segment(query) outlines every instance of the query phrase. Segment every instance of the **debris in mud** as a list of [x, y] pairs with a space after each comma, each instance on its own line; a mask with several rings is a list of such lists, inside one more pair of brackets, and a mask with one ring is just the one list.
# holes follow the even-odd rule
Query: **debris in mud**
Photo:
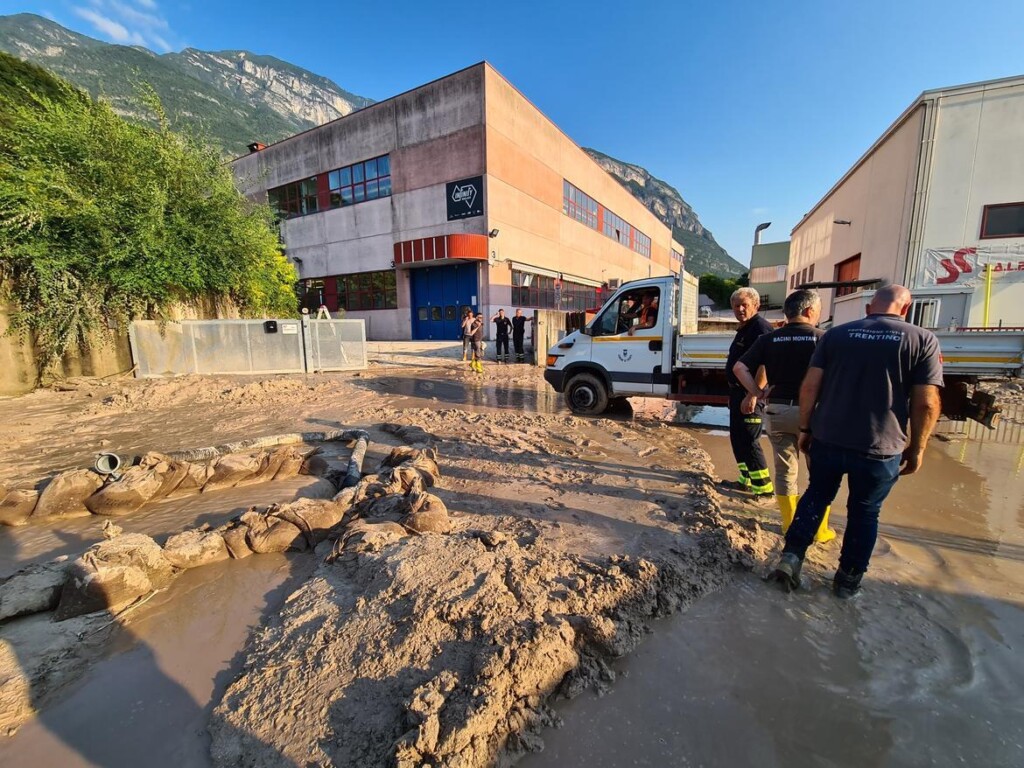
[[492, 765], [498, 757], [540, 747], [535, 730], [554, 721], [547, 700], [557, 692], [571, 694], [614, 677], [606, 662], [629, 651], [645, 633], [650, 619], [704, 592], [725, 578], [727, 558], [711, 557], [699, 546], [672, 567], [626, 556], [592, 560], [557, 551], [543, 542], [549, 525], [502, 516], [472, 521], [489, 527], [462, 528], [450, 536], [403, 537], [397, 528], [374, 531], [375, 524], [363, 523], [338, 544], [335, 557], [289, 599], [280, 618], [256, 633], [241, 677], [231, 686], [210, 722], [215, 763], [222, 766], [273, 766], [286, 762], [340, 765]]

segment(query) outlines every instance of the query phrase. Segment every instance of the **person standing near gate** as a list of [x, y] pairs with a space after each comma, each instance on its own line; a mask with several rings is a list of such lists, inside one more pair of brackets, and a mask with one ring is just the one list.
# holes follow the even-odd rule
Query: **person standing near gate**
[[799, 587], [802, 562], [827, 507], [833, 502], [845, 474], [848, 486], [847, 523], [832, 592], [843, 600], [857, 595], [875, 545], [880, 507], [900, 476], [916, 473], [923, 462], [925, 448], [941, 409], [939, 389], [943, 386], [942, 363], [938, 341], [933, 333], [904, 320], [912, 302], [910, 291], [899, 284], [880, 287], [870, 302], [866, 318], [832, 328], [819, 340], [800, 390], [800, 450], [810, 455], [810, 484], [799, 503], [782, 554], [772, 576], [788, 591]]
[[471, 325], [472, 353], [471, 369], [478, 373], [483, 373], [482, 363], [483, 355], [484, 315], [478, 312]]
[[461, 329], [463, 344], [463, 353], [462, 360], [464, 363], [467, 359], [467, 354], [472, 346], [473, 328], [475, 320], [471, 309], [467, 307], [464, 311], [461, 325]]
[[511, 321], [512, 325], [512, 340], [517, 363], [521, 363], [525, 362], [524, 342], [526, 318], [523, 314], [521, 309], [517, 308], [514, 316]]
[[[762, 416], [764, 405], [760, 399], [748, 399], [746, 391], [737, 378], [733, 370], [736, 363], [753, 345], [758, 338], [772, 331], [772, 327], [759, 313], [760, 297], [756, 290], [742, 286], [731, 295], [730, 301], [733, 312], [740, 324], [729, 349], [726, 365], [726, 376], [729, 387], [729, 431], [732, 450], [739, 469], [739, 481], [725, 484], [752, 493], [757, 500], [768, 499], [775, 494], [764, 454], [759, 442], [762, 432]], [[759, 383], [764, 384], [763, 378]]]
[[502, 307], [490, 320], [496, 325], [496, 360], [500, 363], [506, 363], [509, 355], [509, 333], [513, 326], [510, 320], [505, 315]]
[[[775, 497], [780, 510], [783, 535], [787, 532], [794, 518], [798, 497], [799, 452], [797, 446], [799, 435], [799, 390], [818, 340], [825, 333], [816, 327], [821, 314], [821, 299], [815, 291], [801, 289], [789, 294], [784, 303], [786, 325], [758, 338], [733, 368], [733, 373], [747, 393], [743, 408], [753, 410], [754, 401], [764, 402], [765, 426], [773, 449], [775, 469], [774, 485]], [[828, 508], [814, 539], [822, 543], [832, 540], [837, 535], [828, 526]], [[755, 383], [755, 377], [763, 367], [768, 386], [760, 387]]]

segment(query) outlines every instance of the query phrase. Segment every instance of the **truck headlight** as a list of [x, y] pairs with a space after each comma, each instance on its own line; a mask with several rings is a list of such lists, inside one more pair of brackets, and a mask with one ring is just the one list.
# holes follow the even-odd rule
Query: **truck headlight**
[[551, 367], [555, 366], [560, 356], [556, 355], [548, 355], [546, 359], [546, 366]]

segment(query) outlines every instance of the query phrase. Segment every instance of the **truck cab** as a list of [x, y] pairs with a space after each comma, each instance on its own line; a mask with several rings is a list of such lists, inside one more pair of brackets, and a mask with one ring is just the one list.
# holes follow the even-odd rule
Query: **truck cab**
[[634, 396], [667, 396], [671, 392], [675, 343], [680, 315], [678, 282], [670, 276], [633, 281], [622, 285], [585, 327], [568, 335], [548, 351], [544, 376], [557, 392], [564, 392], [569, 408], [576, 414], [593, 415], [601, 413], [616, 399]]

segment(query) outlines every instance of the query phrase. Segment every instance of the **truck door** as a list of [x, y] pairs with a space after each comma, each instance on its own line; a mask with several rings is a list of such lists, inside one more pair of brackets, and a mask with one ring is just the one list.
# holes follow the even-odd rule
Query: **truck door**
[[653, 394], [655, 381], [661, 378], [665, 347], [664, 342], [665, 317], [670, 313], [668, 305], [663, 303], [662, 290], [657, 286], [647, 286], [625, 291], [605, 305], [592, 325], [593, 361], [606, 370], [612, 383], [612, 396], [620, 396]]

